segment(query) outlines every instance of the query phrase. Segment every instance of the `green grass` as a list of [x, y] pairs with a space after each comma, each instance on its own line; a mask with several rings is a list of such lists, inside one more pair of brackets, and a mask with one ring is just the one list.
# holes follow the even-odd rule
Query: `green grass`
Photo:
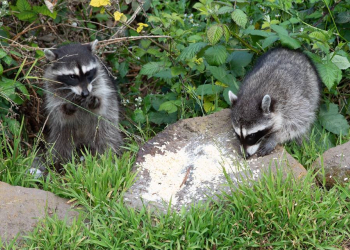
[[274, 249], [339, 249], [350, 237], [350, 186], [344, 187], [336, 186], [329, 191], [316, 186], [314, 174], [309, 173], [305, 179], [296, 181], [290, 176], [283, 180], [281, 171], [276, 175], [266, 174], [262, 180], [251, 185], [243, 183], [234, 193], [221, 195], [217, 201], [192, 208], [186, 212], [177, 213], [170, 211], [164, 215], [155, 215], [144, 209], [137, 211], [128, 207], [123, 204], [123, 194], [132, 185], [135, 174], [131, 171], [137, 150], [136, 145], [130, 145], [128, 151], [118, 158], [109, 151], [99, 158], [86, 154], [84, 162], [70, 162], [64, 166], [65, 172], [64, 176], [51, 171], [46, 179], [35, 179], [26, 172], [33, 159], [33, 154], [25, 155], [20, 146], [20, 136], [16, 136], [12, 147], [3, 139], [0, 149], [3, 153], [1, 162], [0, 179], [11, 184], [32, 187], [39, 187], [71, 200], [72, 204], [81, 206], [82, 215], [71, 223], [58, 220], [56, 216], [43, 219], [36, 228], [25, 236], [22, 242], [0, 243], [0, 248], [7, 249], [244, 249], [251, 248]]

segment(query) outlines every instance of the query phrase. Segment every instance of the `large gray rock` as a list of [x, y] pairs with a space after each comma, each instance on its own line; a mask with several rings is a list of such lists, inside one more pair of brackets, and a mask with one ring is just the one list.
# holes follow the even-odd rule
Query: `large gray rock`
[[55, 212], [60, 220], [66, 218], [69, 220], [73, 217], [78, 215], [77, 211], [72, 210], [66, 199], [60, 198], [49, 192], [38, 189], [21, 187], [17, 186], [12, 186], [4, 182], [0, 182], [0, 238], [4, 241], [8, 241], [14, 238], [18, 233], [20, 237], [27, 232], [32, 230], [37, 224], [38, 221], [48, 215], [52, 216]]
[[[328, 150], [313, 163], [312, 166], [316, 171], [322, 170], [318, 173], [317, 177], [320, 183], [323, 183], [323, 177], [325, 177], [325, 184], [327, 188], [332, 187], [336, 183], [345, 184], [350, 181], [350, 142], [335, 147]], [[324, 168], [324, 176], [323, 174], [322, 165]]]
[[139, 151], [134, 169], [138, 172], [136, 183], [128, 191], [124, 197], [124, 202], [135, 208], [140, 208], [145, 205], [152, 208], [156, 208], [162, 212], [167, 210], [170, 201], [173, 209], [179, 210], [183, 207], [188, 208], [190, 204], [196, 204], [224, 191], [231, 191], [227, 184], [227, 179], [224, 174], [223, 168], [235, 186], [244, 179], [250, 181], [259, 179], [264, 171], [268, 171], [270, 166], [272, 171], [276, 173], [276, 168], [281, 168], [283, 173], [291, 172], [298, 178], [306, 174], [306, 170], [288, 154], [281, 147], [268, 156], [260, 158], [253, 158], [246, 162], [238, 155], [239, 143], [233, 133], [230, 118], [230, 110], [226, 109], [208, 116], [182, 120], [168, 127], [145, 144]]

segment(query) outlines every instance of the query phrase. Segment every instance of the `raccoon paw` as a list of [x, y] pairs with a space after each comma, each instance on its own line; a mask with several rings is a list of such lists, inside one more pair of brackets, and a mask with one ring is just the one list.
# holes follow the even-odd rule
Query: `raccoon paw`
[[270, 144], [272, 143], [266, 143], [268, 144], [264, 144], [260, 146], [256, 153], [258, 157], [262, 157], [271, 153], [274, 149], [276, 145]]
[[62, 108], [64, 114], [69, 116], [74, 114], [77, 110], [77, 107], [74, 105], [70, 103], [67, 103], [63, 105]]
[[90, 97], [92, 98], [89, 98], [88, 104], [88, 108], [91, 109], [96, 109], [100, 107], [100, 99], [98, 97], [94, 96]]

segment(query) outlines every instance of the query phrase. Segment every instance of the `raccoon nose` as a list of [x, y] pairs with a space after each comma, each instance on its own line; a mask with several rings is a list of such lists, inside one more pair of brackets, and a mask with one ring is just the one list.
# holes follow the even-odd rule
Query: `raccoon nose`
[[89, 96], [89, 91], [86, 89], [84, 89], [81, 94], [83, 96], [81, 97], [85, 97]]

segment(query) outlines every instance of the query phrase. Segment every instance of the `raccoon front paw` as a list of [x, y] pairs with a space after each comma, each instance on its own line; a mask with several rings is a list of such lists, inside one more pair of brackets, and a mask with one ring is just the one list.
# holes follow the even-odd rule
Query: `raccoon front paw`
[[276, 145], [268, 144], [262, 144], [264, 145], [260, 145], [260, 146], [256, 153], [258, 157], [262, 157], [271, 153], [274, 149]]
[[77, 110], [77, 107], [74, 105], [70, 103], [67, 103], [62, 106], [62, 110], [64, 114], [69, 116], [74, 114]]
[[91, 109], [96, 109], [100, 107], [100, 100], [99, 98], [95, 96], [91, 96], [88, 101], [88, 108]]

